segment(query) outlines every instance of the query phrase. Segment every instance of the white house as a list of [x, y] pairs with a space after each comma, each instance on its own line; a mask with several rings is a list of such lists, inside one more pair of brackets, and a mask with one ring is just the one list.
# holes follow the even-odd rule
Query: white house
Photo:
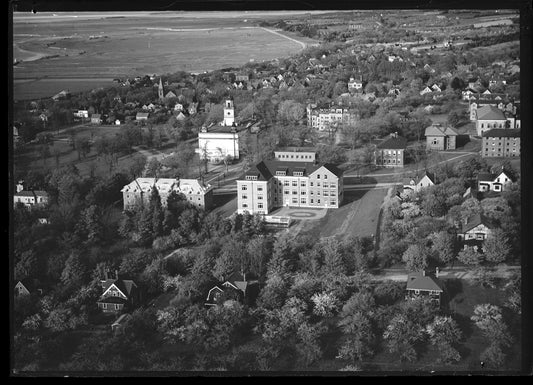
[[505, 191], [507, 185], [514, 181], [502, 170], [499, 174], [482, 173], [478, 174], [478, 191], [484, 192], [485, 191], [491, 191], [500, 192]]
[[404, 191], [409, 190], [417, 192], [423, 188], [435, 185], [435, 175], [426, 171], [421, 177], [416, 176], [411, 178], [404, 179]]

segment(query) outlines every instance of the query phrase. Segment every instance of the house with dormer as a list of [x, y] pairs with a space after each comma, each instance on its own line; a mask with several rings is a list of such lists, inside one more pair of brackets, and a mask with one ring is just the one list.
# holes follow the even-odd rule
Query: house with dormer
[[101, 280], [102, 293], [100, 297], [97, 301], [97, 305], [99, 309], [106, 313], [121, 313], [127, 310], [131, 310], [134, 306], [138, 306], [140, 298], [139, 293], [139, 289], [133, 280], [125, 279], [121, 279], [116, 270], [115, 274], [115, 278], [109, 278], [109, 274], [106, 272], [106, 279]]
[[457, 231], [457, 239], [458, 239], [462, 249], [472, 248], [477, 251], [481, 249], [484, 241], [487, 239], [494, 227], [492, 223], [488, 218], [481, 214], [476, 214], [468, 218], [465, 218], [459, 225]]

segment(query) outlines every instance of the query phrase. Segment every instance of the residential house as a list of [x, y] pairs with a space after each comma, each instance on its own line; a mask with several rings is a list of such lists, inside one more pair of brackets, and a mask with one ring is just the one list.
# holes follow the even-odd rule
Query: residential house
[[475, 249], [476, 251], [480, 251], [484, 242], [490, 234], [494, 227], [490, 220], [481, 214], [477, 214], [465, 219], [461, 222], [457, 231], [457, 237], [461, 244], [463, 249], [466, 249], [470, 247]]
[[435, 84], [434, 83], [431, 87], [431, 90], [434, 92], [442, 92], [442, 91], [439, 85]]
[[433, 92], [431, 88], [427, 86], [421, 91], [420, 90], [420, 95], [424, 95], [430, 93], [432, 93]]
[[14, 294], [16, 297], [30, 295], [30, 291], [28, 289], [22, 282], [23, 281], [18, 281], [15, 286], [14, 289]]
[[363, 84], [362, 77], [360, 74], [357, 78], [351, 77], [348, 83], [348, 90], [351, 92], [355, 92], [362, 91], [363, 87]]
[[478, 136], [482, 136], [483, 132], [484, 132], [492, 128], [506, 128], [507, 119], [503, 112], [499, 109], [491, 105], [485, 105], [477, 109], [476, 129]]
[[385, 167], [404, 167], [404, 154], [407, 143], [406, 139], [397, 135], [397, 133], [393, 133], [387, 138], [383, 139], [380, 143], [376, 145], [374, 153], [374, 159], [375, 165]]
[[410, 190], [416, 192], [420, 191], [421, 189], [429, 187], [435, 185], [435, 174], [425, 171], [419, 178], [418, 174], [411, 178], [405, 178], [404, 181], [403, 191]]
[[87, 119], [89, 118], [89, 114], [88, 110], [79, 110], [73, 113], [73, 114], [76, 118]]
[[140, 206], [148, 205], [153, 187], [157, 189], [160, 196], [162, 206], [166, 207], [168, 197], [172, 191], [183, 194], [189, 203], [205, 210], [211, 209], [213, 202], [213, 187], [196, 179], [153, 178], [138, 178], [122, 188], [123, 198], [123, 207], [125, 211]]
[[435, 73], [435, 71], [429, 64], [425, 64], [423, 68], [426, 72], [433, 73]]
[[121, 123], [122, 122], [118, 119], [116, 119], [114, 123], [116, 125], [120, 125]]
[[91, 117], [91, 124], [101, 124], [102, 122], [101, 114], [92, 114]]
[[512, 178], [506, 173], [502, 166], [502, 170], [496, 174], [486, 173], [482, 173], [478, 174], [478, 191], [482, 192], [489, 191], [501, 192], [506, 190], [507, 185], [513, 182]]
[[17, 187], [17, 191], [14, 195], [14, 203], [15, 207], [20, 203], [28, 208], [44, 206], [48, 203], [49, 199], [49, 195], [46, 191], [36, 190], [29, 191], [27, 190], [19, 190]]
[[184, 111], [184, 105], [181, 103], [177, 102], [174, 107], [174, 111]]
[[[338, 208], [343, 202], [343, 185], [342, 172], [335, 165], [326, 163], [296, 161], [288, 160], [262, 161], [250, 168], [245, 174], [243, 178], [237, 180], [238, 213], [248, 212], [262, 214], [268, 214], [276, 208], [284, 206], [295, 207]], [[281, 151], [277, 153], [278, 159], [288, 159], [283, 156], [295, 155], [293, 151], [287, 151], [285, 155]]]
[[205, 304], [207, 306], [214, 306], [223, 304], [226, 300], [233, 300], [241, 302], [244, 302], [247, 297], [247, 290], [250, 282], [246, 280], [246, 275], [236, 273], [231, 275], [228, 279], [222, 283], [211, 288], [208, 293]]
[[244, 82], [248, 82], [250, 79], [248, 74], [237, 74], [235, 80], [237, 81]]
[[149, 112], [138, 112], [136, 115], [136, 121], [147, 121], [149, 116]]
[[443, 291], [443, 286], [438, 277], [424, 271], [420, 271], [408, 273], [406, 289], [407, 293], [406, 299], [414, 299], [422, 297], [429, 298], [433, 302], [440, 305], [441, 297]]
[[435, 123], [425, 129], [426, 145], [427, 149], [435, 150], [439, 151], [448, 150], [452, 150], [456, 149], [456, 138], [458, 134], [454, 129], [446, 125], [443, 127], [440, 123]]
[[481, 157], [520, 157], [520, 130], [514, 129], [491, 129], [482, 133], [482, 140]]
[[97, 307], [106, 313], [121, 313], [126, 310], [130, 310], [135, 306], [137, 306], [140, 298], [139, 293], [139, 289], [133, 280], [118, 278], [118, 272], [115, 272], [115, 278], [110, 279], [106, 273], [106, 280], [101, 280], [101, 286], [103, 291], [100, 297], [97, 301]]

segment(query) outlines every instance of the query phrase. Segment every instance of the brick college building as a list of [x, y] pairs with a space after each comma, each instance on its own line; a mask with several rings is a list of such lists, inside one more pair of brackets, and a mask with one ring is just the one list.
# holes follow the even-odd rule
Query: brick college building
[[276, 158], [285, 160], [262, 161], [250, 168], [241, 179], [237, 181], [238, 211], [239, 215], [246, 211], [250, 213], [267, 214], [279, 207], [338, 208], [343, 202], [343, 185], [342, 172], [334, 164], [301, 161], [300, 154], [297, 159], [294, 150], [276, 152]]
[[520, 157], [520, 130], [512, 129], [490, 129], [492, 130], [485, 131], [482, 136], [482, 146], [481, 153], [482, 157]]

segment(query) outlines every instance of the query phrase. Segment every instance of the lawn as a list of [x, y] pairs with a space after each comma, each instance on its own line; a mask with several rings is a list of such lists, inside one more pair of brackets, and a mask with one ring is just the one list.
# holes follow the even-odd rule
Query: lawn
[[310, 235], [317, 238], [321, 238], [339, 235], [343, 238], [347, 238], [351, 236], [368, 237], [376, 234], [377, 230], [378, 217], [381, 205], [388, 189], [372, 189], [370, 190], [365, 190], [345, 191], [345, 200], [342, 206], [337, 209], [329, 209], [326, 215], [321, 219], [314, 221], [301, 221], [301, 226], [300, 234]]

